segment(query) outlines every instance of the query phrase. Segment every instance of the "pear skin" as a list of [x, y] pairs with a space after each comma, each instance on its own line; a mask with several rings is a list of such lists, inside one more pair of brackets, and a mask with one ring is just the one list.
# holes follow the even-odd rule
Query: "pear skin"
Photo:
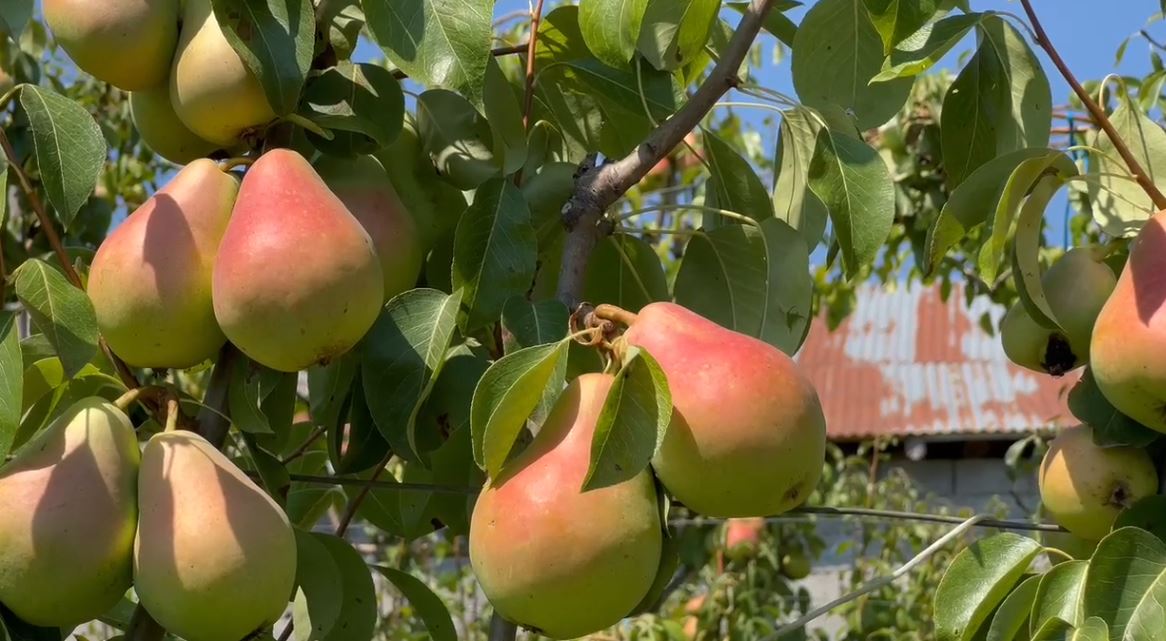
[[183, 165], [206, 156], [219, 149], [219, 145], [201, 139], [187, 128], [174, 111], [170, 98], [169, 86], [164, 85], [160, 88], [133, 92], [130, 96], [131, 115], [135, 126], [143, 142], [158, 155], [175, 164]]
[[79, 68], [99, 79], [127, 91], [139, 91], [165, 85], [178, 40], [178, 30], [180, 19], [179, 0], [43, 0], [44, 18], [58, 43], [62, 46]]
[[238, 641], [273, 624], [283, 612], [293, 591], [297, 560], [294, 532], [285, 514], [276, 503], [210, 443], [191, 431], [157, 433], [145, 446], [139, 480], [140, 520], [134, 552], [134, 584], [142, 604], [154, 619], [168, 631], [189, 641]]
[[1049, 329], [1038, 324], [1019, 301], [1010, 307], [1001, 323], [1001, 340], [1006, 355], [1012, 362], [1028, 369], [1056, 376], [1060, 376], [1090, 361], [1090, 346], [1094, 324], [1103, 306], [1116, 285], [1117, 279], [1096, 247], [1079, 247], [1068, 251], [1042, 275], [1042, 284], [1048, 305], [1061, 329]]
[[755, 555], [758, 551], [765, 526], [765, 519], [758, 517], [728, 519], [725, 526], [725, 538], [724, 543], [725, 555], [733, 561], [743, 561]]
[[211, 296], [211, 279], [215, 257], [228, 222], [239, 185], [235, 176], [221, 171], [213, 161], [202, 159], [190, 163], [107, 237], [94, 256], [87, 289], [95, 310], [98, 326], [112, 350], [133, 367], [183, 368], [192, 366], [214, 356], [226, 340], [215, 319]]
[[1083, 425], [1063, 430], [1050, 444], [1039, 469], [1038, 481], [1042, 503], [1047, 513], [1059, 524], [1075, 536], [1091, 541], [1100, 540], [1108, 533], [1120, 512], [1142, 498], [1157, 493], [1158, 479], [1154, 465], [1145, 449], [1129, 447], [1100, 447], [1094, 444], [1091, 429]]
[[1166, 350], [1166, 217], [1166, 211], [1160, 211], [1151, 217], [1131, 244], [1129, 258], [1114, 290], [1097, 317], [1092, 336], [1090, 369], [1099, 388], [1107, 400], [1122, 413], [1157, 431], [1166, 432], [1166, 361], [1159, 356]]
[[383, 274], [369, 235], [302, 156], [290, 150], [276, 149], [261, 156], [245, 174], [231, 220], [220, 246], [213, 273], [213, 297], [215, 316], [229, 340], [250, 358], [272, 369], [291, 372], [326, 362], [346, 352], [362, 338], [378, 316], [384, 296]]
[[826, 424], [816, 390], [788, 356], [768, 343], [725, 328], [681, 306], [662, 302], [645, 305], [622, 338], [630, 345], [644, 348], [658, 361], [669, 381], [674, 407], [672, 421], [652, 465], [665, 488], [678, 500], [697, 513], [717, 517], [751, 517], [777, 515], [801, 504], [815, 488], [825, 461]]
[[662, 534], [654, 483], [646, 471], [627, 481], [599, 489], [581, 492], [589, 465], [592, 436], [613, 378], [604, 374], [585, 374], [571, 383], [562, 394], [533, 442], [481, 491], [472, 515], [469, 542], [470, 561], [483, 590], [497, 611], [510, 620], [555, 639], [576, 638], [611, 626], [630, 613], [647, 593], [654, 580], [662, 551]]
[[359, 156], [353, 159], [325, 157], [314, 165], [327, 185], [344, 204], [370, 235], [382, 268], [386, 300], [413, 287], [417, 281], [422, 267], [422, 254], [416, 224], [399, 197], [381, 163], [374, 156]]
[[127, 416], [103, 398], [91, 397], [78, 401], [16, 453], [15, 457], [0, 469], [0, 553], [0, 601], [22, 619], [37, 626], [68, 627], [94, 619], [113, 607], [131, 586], [134, 533], [137, 520], [136, 482], [140, 455], [134, 430]]
[[210, 0], [185, 0], [183, 24], [170, 78], [171, 99], [175, 111], [187, 128], [197, 136], [223, 147], [235, 147], [245, 131], [264, 125], [275, 118], [276, 114], [269, 104], [259, 80], [251, 73], [226, 39], [214, 14]]

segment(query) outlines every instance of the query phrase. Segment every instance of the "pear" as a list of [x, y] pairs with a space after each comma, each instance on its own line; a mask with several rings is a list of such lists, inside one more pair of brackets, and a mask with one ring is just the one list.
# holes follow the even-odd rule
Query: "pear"
[[68, 627], [97, 618], [115, 605], [131, 585], [132, 555], [137, 511], [136, 492], [139, 452], [133, 427], [124, 412], [100, 397], [87, 397], [74, 403], [23, 447], [0, 471], [0, 593], [0, 601], [25, 622], [41, 626]]
[[364, 336], [379, 314], [385, 291], [381, 267], [369, 235], [302, 156], [290, 150], [277, 149], [260, 156], [244, 177], [230, 222], [223, 238], [213, 271], [213, 297], [215, 316], [229, 340], [252, 359], [272, 369], [291, 372], [327, 362], [349, 350]]
[[43, 0], [44, 17], [57, 43], [62, 46], [79, 68], [99, 79], [127, 91], [136, 91], [163, 86], [166, 82], [177, 43], [180, 18], [179, 0]]
[[145, 446], [139, 480], [140, 518], [134, 553], [134, 584], [142, 605], [158, 623], [170, 632], [189, 641], [223, 641], [244, 639], [274, 623], [284, 610], [294, 587], [297, 558], [295, 536], [288, 519], [279, 506], [209, 442], [193, 432], [175, 431], [156, 434]]
[[187, 128], [174, 111], [171, 101], [169, 87], [165, 85], [159, 88], [133, 92], [130, 96], [131, 115], [135, 126], [143, 142], [158, 155], [176, 164], [186, 164], [198, 158], [204, 157], [219, 149], [219, 145], [201, 139]]
[[555, 639], [579, 637], [613, 625], [630, 613], [648, 592], [654, 580], [662, 551], [662, 532], [653, 478], [645, 471], [624, 482], [585, 492], [581, 489], [587, 473], [595, 427], [613, 378], [603, 374], [586, 374], [573, 381], [561, 395], [533, 442], [484, 488], [473, 510], [469, 539], [470, 561], [481, 587], [497, 611], [510, 620]]
[[1166, 271], [1166, 209], [1153, 215], [1146, 223], [1130, 246], [1129, 258], [1114, 290], [1097, 317], [1092, 336], [1090, 369], [1099, 388], [1107, 400], [1122, 413], [1157, 431], [1166, 432], [1166, 361], [1159, 356], [1166, 350], [1166, 282], [1162, 276]]
[[1156, 494], [1158, 486], [1157, 472], [1147, 452], [1143, 448], [1125, 447], [1099, 447], [1093, 441], [1092, 430], [1085, 425], [1064, 429], [1050, 444], [1039, 469], [1038, 480], [1042, 503], [1045, 510], [1055, 521], [1075, 536], [1091, 541], [1100, 540], [1109, 532], [1119, 513], [1139, 499]]
[[1116, 286], [1117, 279], [1096, 248], [1080, 247], [1069, 251], [1052, 265], [1042, 276], [1042, 284], [1049, 307], [1061, 328], [1052, 329], [1041, 326], [1029, 314], [1021, 302], [1016, 302], [1006, 313], [1000, 327], [1001, 339], [1005, 353], [1012, 362], [1031, 370], [1059, 376], [1088, 362], [1090, 358], [1090, 345], [1094, 323], [1107, 299]]
[[725, 328], [677, 304], [659, 302], [644, 307], [621, 339], [628, 345], [644, 348], [658, 361], [669, 382], [674, 408], [672, 421], [652, 465], [665, 488], [684, 505], [701, 514], [718, 517], [750, 517], [777, 515], [801, 504], [815, 488], [825, 459], [826, 424], [816, 390], [788, 356], [768, 343]]
[[211, 278], [215, 257], [228, 222], [239, 185], [236, 177], [220, 170], [215, 162], [202, 158], [187, 165], [166, 185], [127, 218], [100, 246], [92, 263], [88, 285], [89, 297], [93, 303], [99, 329], [113, 351], [132, 366], [159, 368], [187, 368], [213, 357], [226, 340], [215, 319], [211, 296]]
[[725, 526], [725, 533], [724, 548], [726, 557], [735, 561], [743, 561], [754, 556], [758, 551], [765, 526], [765, 519], [758, 517], [728, 519]]
[[791, 580], [797, 581], [805, 578], [810, 575], [813, 568], [809, 559], [801, 550], [796, 550], [783, 555], [780, 561], [780, 570], [783, 576]]
[[325, 157], [316, 163], [316, 168], [327, 185], [345, 205], [370, 235], [382, 268], [386, 300], [415, 286], [422, 264], [422, 253], [415, 222], [402, 203], [379, 160], [372, 156], [359, 156], [354, 159]]
[[252, 74], [224, 36], [212, 8], [211, 0], [185, 0], [183, 24], [170, 78], [171, 101], [178, 116], [195, 135], [223, 147], [232, 147], [239, 143], [243, 133], [267, 123], [277, 116], [268, 103], [260, 81]]

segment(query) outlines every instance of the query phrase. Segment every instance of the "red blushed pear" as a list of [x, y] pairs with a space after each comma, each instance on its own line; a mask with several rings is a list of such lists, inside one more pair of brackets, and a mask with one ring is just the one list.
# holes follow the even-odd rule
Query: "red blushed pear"
[[228, 224], [239, 184], [235, 176], [224, 172], [211, 160], [201, 159], [190, 163], [110, 234], [96, 252], [89, 276], [88, 293], [94, 307], [98, 326], [112, 350], [133, 367], [186, 368], [213, 357], [226, 340], [214, 316], [211, 295], [211, 275], [219, 245]]
[[662, 536], [656, 492], [647, 470], [627, 481], [586, 492], [581, 491], [589, 465], [592, 439], [596, 424], [613, 379], [609, 374], [586, 374], [573, 381], [564, 391], [532, 444], [481, 492], [473, 511], [468, 548], [475, 575], [495, 609], [508, 619], [554, 639], [576, 638], [605, 628], [627, 616], [644, 597], [654, 581], [662, 551]]
[[627, 344], [644, 348], [658, 361], [668, 379], [674, 406], [673, 418], [653, 465], [663, 485], [675, 498], [694, 511], [714, 517], [770, 516], [782, 513], [804, 502], [817, 484], [825, 458], [826, 424], [816, 391], [788, 356], [768, 343], [725, 328], [681, 306], [671, 303], [653, 303], [643, 308], [622, 338]]
[[1160, 211], [1148, 220], [1130, 247], [1130, 255], [1113, 291], [1099, 313], [1093, 328], [1090, 350], [1090, 368], [1098, 386], [1107, 400], [1122, 413], [1157, 431], [1166, 432], [1166, 359], [1161, 357], [1166, 351], [1166, 228], [1166, 211]]
[[378, 316], [384, 293], [382, 270], [368, 233], [302, 156], [291, 150], [277, 149], [262, 155], [246, 173], [213, 269], [214, 314], [228, 339], [251, 359], [275, 370], [291, 372], [328, 361], [346, 352], [362, 338]]
[[316, 168], [329, 187], [340, 199], [370, 235], [382, 268], [385, 288], [385, 300], [411, 288], [416, 284], [422, 265], [422, 253], [416, 224], [399, 197], [380, 161], [372, 156], [360, 156], [354, 159], [326, 157], [316, 162]]

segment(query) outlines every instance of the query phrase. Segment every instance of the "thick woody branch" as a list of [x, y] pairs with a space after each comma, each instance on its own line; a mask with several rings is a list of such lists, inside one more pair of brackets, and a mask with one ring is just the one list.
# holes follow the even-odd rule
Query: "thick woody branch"
[[580, 299], [587, 261], [599, 237], [607, 231], [601, 227], [604, 211], [645, 176], [649, 170], [675, 147], [695, 128], [723, 95], [738, 84], [737, 72], [761, 29], [763, 21], [772, 7], [773, 0], [753, 0], [713, 70], [684, 106], [659, 126], [630, 154], [624, 158], [601, 166], [594, 166], [594, 158], [585, 162], [577, 179], [575, 191], [565, 206], [562, 217], [568, 232], [560, 272], [557, 297], [573, 309]]

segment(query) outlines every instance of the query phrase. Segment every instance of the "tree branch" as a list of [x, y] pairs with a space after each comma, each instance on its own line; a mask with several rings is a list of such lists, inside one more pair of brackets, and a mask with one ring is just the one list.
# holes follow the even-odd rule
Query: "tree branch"
[[530, 33], [526, 51], [527, 58], [526, 62], [525, 85], [523, 105], [523, 125], [525, 130], [529, 131], [530, 124], [529, 120], [532, 111], [535, 77], [535, 53], [537, 44], [538, 34], [542, 16], [544, 0], [537, 0], [537, 3], [531, 14]]
[[1157, 209], [1166, 209], [1166, 196], [1160, 191], [1132, 153], [1103, 110], [1092, 98], [1079, 82], [1061, 57], [1049, 38], [1031, 5], [1031, 0], [1021, 0], [1023, 7], [1036, 35], [1036, 42], [1048, 55], [1055, 66], [1087, 109], [1096, 123], [1103, 129], [1139, 184], [1150, 198]]
[[694, 129], [722, 95], [739, 83], [737, 73], [773, 4], [773, 0], [753, 0], [713, 70], [684, 106], [654, 130], [631, 154], [620, 160], [596, 168], [594, 157], [589, 157], [581, 166], [575, 190], [565, 206], [562, 218], [568, 232], [561, 265], [557, 296], [572, 309], [579, 303], [587, 261], [600, 235], [608, 231], [600, 227], [604, 212], [647, 174], [650, 169], [677, 145]]

